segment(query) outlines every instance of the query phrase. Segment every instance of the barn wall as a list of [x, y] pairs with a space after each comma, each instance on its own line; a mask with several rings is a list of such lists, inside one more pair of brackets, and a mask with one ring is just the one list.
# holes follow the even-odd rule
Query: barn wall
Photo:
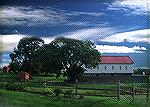
[[[84, 72], [86, 73], [133, 73], [133, 65], [131, 64], [99, 64], [98, 68], [92, 69], [85, 69], [88, 70]], [[112, 65], [114, 68], [115, 69], [112, 69]], [[120, 68], [121, 65], [121, 70]], [[127, 70], [126, 68], [127, 65]]]

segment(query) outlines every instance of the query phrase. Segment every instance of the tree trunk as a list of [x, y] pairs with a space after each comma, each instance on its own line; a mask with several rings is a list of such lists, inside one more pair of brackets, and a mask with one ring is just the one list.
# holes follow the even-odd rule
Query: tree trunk
[[70, 67], [67, 71], [68, 78], [67, 82], [74, 83], [75, 83], [76, 77], [76, 72], [74, 68], [75, 67]]
[[48, 74], [48, 72], [45, 72], [45, 76], [49, 75]]

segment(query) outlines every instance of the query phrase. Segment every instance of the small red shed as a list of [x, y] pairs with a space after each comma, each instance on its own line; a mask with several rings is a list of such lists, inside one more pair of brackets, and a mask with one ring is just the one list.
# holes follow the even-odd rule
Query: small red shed
[[3, 72], [6, 73], [7, 73], [7, 66], [4, 66], [3, 68]]
[[22, 81], [26, 81], [29, 80], [30, 76], [31, 75], [27, 72], [21, 71], [23, 72], [19, 72], [17, 75], [17, 78]]

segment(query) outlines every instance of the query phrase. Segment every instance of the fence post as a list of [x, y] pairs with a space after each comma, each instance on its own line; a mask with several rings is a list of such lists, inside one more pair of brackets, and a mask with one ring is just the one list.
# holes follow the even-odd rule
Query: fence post
[[117, 85], [117, 101], [121, 100], [120, 99], [120, 82], [118, 82]]
[[46, 88], [46, 79], [43, 84], [43, 87]]
[[5, 89], [5, 81], [2, 77], [2, 88]]
[[77, 88], [78, 80], [76, 78], [75, 85], [75, 97], [77, 97]]
[[132, 84], [132, 90], [131, 88], [132, 94], [131, 92], [132, 96], [132, 97], [134, 101], [134, 92], [135, 92], [134, 88], [134, 84]]

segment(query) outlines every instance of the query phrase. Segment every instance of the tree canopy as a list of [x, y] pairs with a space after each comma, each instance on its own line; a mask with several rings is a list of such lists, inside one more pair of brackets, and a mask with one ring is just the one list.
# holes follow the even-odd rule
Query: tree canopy
[[18, 44], [16, 48], [15, 47], [13, 53], [12, 53], [9, 55], [11, 59], [11, 60], [10, 64], [14, 72], [17, 71], [25, 70], [26, 71], [31, 72], [31, 61], [34, 60], [34, 56], [35, 57], [38, 50], [44, 43], [45, 42], [41, 39], [37, 37], [25, 37], [21, 39]]
[[46, 73], [50, 72], [51, 73], [56, 73], [58, 78], [61, 74], [68, 77], [68, 81], [75, 81], [75, 79], [79, 79], [82, 74], [83, 74], [84, 70], [84, 68], [96, 68], [99, 63], [100, 51], [99, 53], [97, 49], [96, 51], [96, 47], [94, 43], [88, 40], [84, 41], [69, 38], [59, 37], [48, 44], [43, 45], [42, 48], [39, 49], [37, 53], [38, 53], [36, 59], [35, 63], [39, 62], [41, 66], [42, 71], [43, 71]]

